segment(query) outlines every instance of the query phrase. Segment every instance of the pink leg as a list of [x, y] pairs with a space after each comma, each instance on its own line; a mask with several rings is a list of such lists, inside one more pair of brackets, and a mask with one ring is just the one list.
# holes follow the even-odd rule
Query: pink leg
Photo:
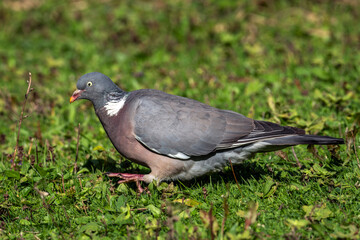
[[124, 183], [135, 182], [138, 189], [141, 194], [144, 190], [141, 186], [140, 181], [144, 181], [143, 177], [144, 175], [145, 174], [140, 174], [122, 173], [105, 173], [110, 177], [118, 177], [122, 179], [118, 181], [119, 184]]

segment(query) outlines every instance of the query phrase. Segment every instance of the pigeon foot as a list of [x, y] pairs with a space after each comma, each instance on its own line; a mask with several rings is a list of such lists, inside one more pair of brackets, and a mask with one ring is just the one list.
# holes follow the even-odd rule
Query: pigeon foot
[[141, 193], [145, 190], [143, 189], [140, 183], [140, 181], [144, 181], [144, 174], [140, 174], [124, 173], [107, 173], [105, 174], [109, 177], [117, 177], [121, 179], [123, 179], [118, 181], [118, 184], [124, 183], [135, 182], [138, 189], [139, 193]]

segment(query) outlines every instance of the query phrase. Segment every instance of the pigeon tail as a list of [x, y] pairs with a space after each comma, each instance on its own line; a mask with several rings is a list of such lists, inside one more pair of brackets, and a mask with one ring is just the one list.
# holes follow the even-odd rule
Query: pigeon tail
[[341, 138], [336, 138], [327, 136], [309, 135], [291, 135], [289, 136], [279, 137], [262, 141], [263, 145], [264, 146], [260, 149], [260, 152], [276, 151], [287, 147], [292, 146], [303, 144], [316, 145], [333, 145], [344, 144], [344, 140]]

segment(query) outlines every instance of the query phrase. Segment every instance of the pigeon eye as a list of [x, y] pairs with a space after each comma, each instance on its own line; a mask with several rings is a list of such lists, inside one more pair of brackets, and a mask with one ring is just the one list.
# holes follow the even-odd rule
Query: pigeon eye
[[87, 86], [91, 87], [89, 86], [92, 86], [92, 82], [88, 82], [87, 85]]

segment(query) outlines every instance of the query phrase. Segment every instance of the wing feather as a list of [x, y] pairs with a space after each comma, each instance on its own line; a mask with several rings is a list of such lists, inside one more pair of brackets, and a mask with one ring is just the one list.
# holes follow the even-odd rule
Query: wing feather
[[283, 126], [274, 123], [263, 121], [256, 121], [235, 112], [217, 109], [197, 101], [190, 99], [168, 94], [155, 90], [139, 90], [133, 92], [138, 100], [138, 104], [134, 119], [134, 131], [136, 139], [152, 151], [178, 159], [187, 159], [193, 156], [201, 156], [210, 154], [215, 151], [229, 149], [238, 147], [261, 141], [292, 135], [301, 135], [305, 134], [303, 130], [298, 128]]
[[217, 148], [222, 142], [233, 143], [238, 139], [247, 135], [253, 130], [253, 120], [249, 119], [238, 113], [228, 111], [220, 110], [194, 100], [168, 94], [154, 90], [141, 90], [133, 92], [139, 95], [140, 100], [135, 115], [135, 124], [134, 129], [137, 140], [152, 150], [171, 157], [183, 154], [187, 156], [200, 156], [209, 154], [217, 150]]

